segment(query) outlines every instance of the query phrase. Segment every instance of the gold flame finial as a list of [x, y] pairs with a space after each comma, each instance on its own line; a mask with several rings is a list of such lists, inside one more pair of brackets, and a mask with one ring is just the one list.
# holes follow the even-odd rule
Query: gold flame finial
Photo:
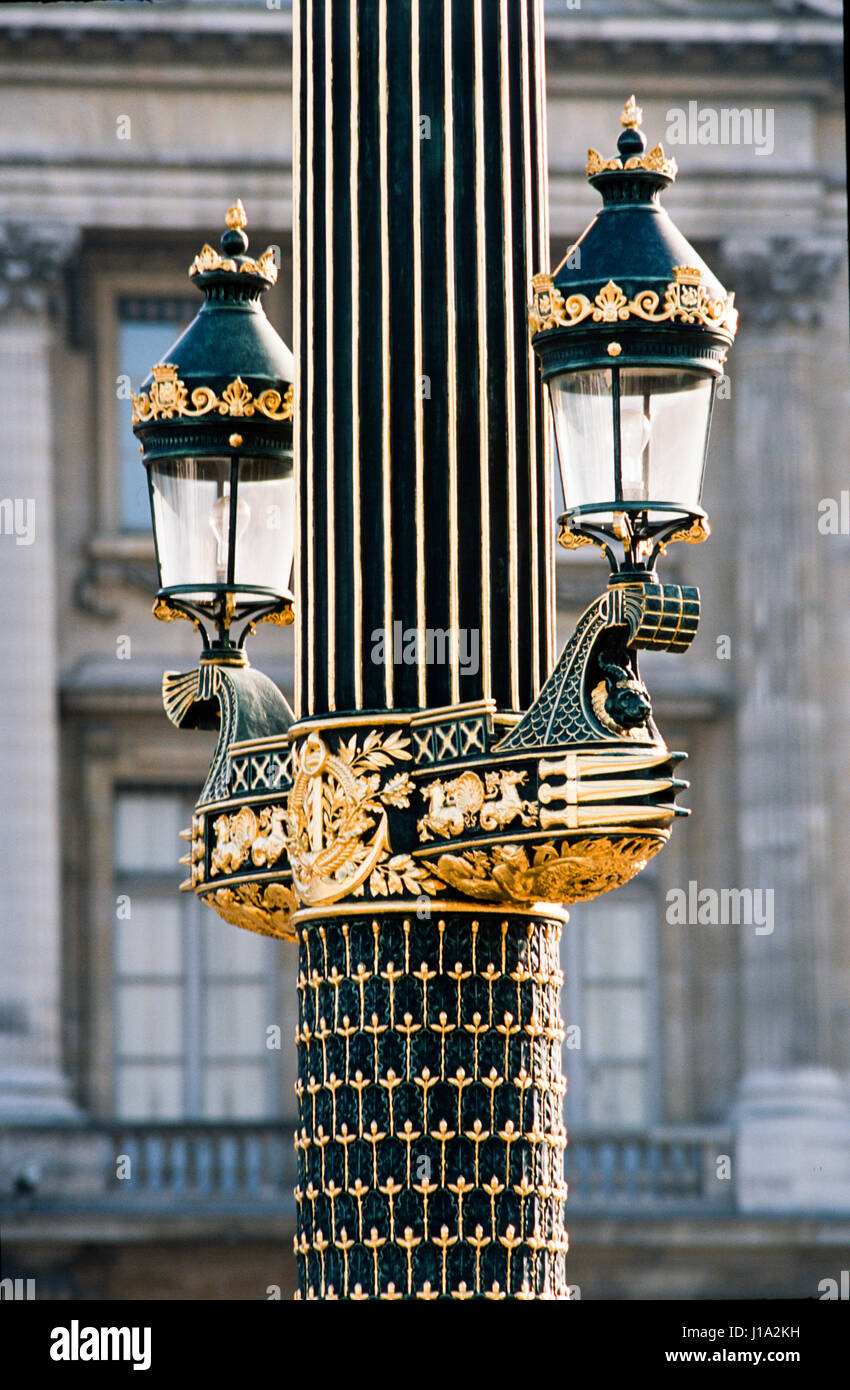
[[243, 230], [247, 224], [247, 216], [241, 199], [237, 199], [234, 205], [228, 209], [225, 219], [226, 225], [231, 230]]
[[643, 116], [643, 110], [636, 105], [636, 98], [633, 93], [625, 104], [620, 120], [623, 127], [630, 129], [634, 129], [638, 127], [642, 124]]

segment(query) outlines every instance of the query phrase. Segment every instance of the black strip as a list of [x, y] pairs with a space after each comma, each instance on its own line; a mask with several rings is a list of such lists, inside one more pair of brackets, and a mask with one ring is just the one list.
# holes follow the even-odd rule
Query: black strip
[[[449, 550], [449, 431], [452, 426], [448, 411], [448, 323], [445, 166], [444, 2], [420, 18], [420, 96], [422, 113], [429, 117], [428, 137], [420, 140], [422, 179], [422, 295], [423, 371], [430, 383], [430, 399], [424, 397], [418, 404], [423, 419], [425, 596], [426, 626], [445, 631], [451, 624]], [[451, 672], [447, 662], [427, 667], [427, 704], [434, 708], [451, 704]]]
[[351, 91], [350, 68], [350, 6], [336, 4], [332, 9], [333, 111], [333, 256], [334, 278], [333, 317], [333, 355], [334, 387], [332, 400], [334, 453], [334, 500], [335, 708], [346, 711], [355, 707], [354, 624], [361, 619], [354, 611], [353, 575], [354, 553], [353, 477], [358, 464], [352, 450], [352, 313], [351, 167], [350, 114]]
[[480, 699], [483, 693], [483, 668], [488, 655], [483, 649], [482, 584], [480, 458], [482, 447], [479, 424], [478, 302], [475, 230], [476, 196], [474, 17], [472, 5], [454, 6], [452, 18], [452, 52], [455, 188], [454, 192], [457, 349], [459, 376], [456, 429], [458, 460], [458, 526], [462, 542], [459, 559], [459, 626], [478, 635], [480, 668], [477, 674], [460, 679], [461, 701]]
[[359, 231], [360, 292], [359, 315], [360, 397], [361, 548], [363, 661], [363, 708], [385, 708], [384, 665], [372, 662], [373, 633], [384, 629], [384, 572], [385, 564], [382, 486], [382, 407], [383, 346], [382, 342], [381, 213], [380, 191], [381, 183], [379, 98], [380, 82], [377, 5], [358, 6], [360, 35], [358, 60], [360, 111], [359, 180], [360, 204]]

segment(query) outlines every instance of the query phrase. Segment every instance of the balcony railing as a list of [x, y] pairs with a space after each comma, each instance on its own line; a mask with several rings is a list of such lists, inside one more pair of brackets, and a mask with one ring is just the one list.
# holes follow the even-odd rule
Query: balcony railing
[[[0, 1205], [7, 1212], [78, 1212], [85, 1210], [136, 1216], [179, 1212], [212, 1219], [226, 1212], [285, 1215], [294, 1211], [292, 1191], [297, 1179], [292, 1125], [284, 1123], [170, 1123], [136, 1122], [67, 1127], [6, 1127], [0, 1145]], [[730, 1131], [695, 1128], [632, 1133], [571, 1134], [564, 1159], [572, 1214], [658, 1214], [677, 1211], [696, 1213], [733, 1208], [733, 1183], [726, 1179], [734, 1153]]]
[[569, 1188], [568, 1208], [573, 1211], [641, 1212], [677, 1209], [729, 1208], [733, 1207], [732, 1158], [733, 1137], [728, 1130], [686, 1129], [661, 1129], [643, 1133], [571, 1135], [565, 1153], [565, 1170]]

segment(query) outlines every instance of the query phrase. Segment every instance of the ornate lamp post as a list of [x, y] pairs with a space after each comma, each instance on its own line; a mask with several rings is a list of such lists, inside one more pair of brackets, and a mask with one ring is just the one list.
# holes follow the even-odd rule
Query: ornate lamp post
[[[210, 720], [213, 696], [221, 707], [219, 744], [193, 820], [190, 889], [236, 925], [299, 941], [298, 1271], [301, 1297], [363, 1299], [566, 1297], [559, 946], [564, 904], [594, 897], [632, 878], [668, 839], [680, 783], [636, 669], [637, 648], [685, 649], [697, 630], [697, 591], [659, 583], [651, 565], [658, 547], [702, 519], [698, 494], [713, 379], [731, 337], [731, 303], [694, 269], [701, 264], [656, 207], [670, 167], [630, 126], [623, 160], [592, 173], [611, 207], [586, 234], [583, 279], [536, 277], [532, 324], [555, 411], [568, 508], [561, 530], [566, 543], [599, 542], [616, 570], [606, 592], [584, 615], [549, 679], [548, 513], [542, 403], [527, 339], [522, 291], [546, 250], [543, 80], [538, 5], [498, 6], [458, 0], [435, 7], [333, 6], [302, 0], [296, 28], [296, 240], [299, 384], [295, 447], [299, 502], [297, 720], [260, 674], [234, 667], [219, 595], [235, 593], [239, 561], [221, 582], [180, 555], [161, 598], [200, 618], [211, 604], [225, 630], [197, 673], [165, 677], [166, 708], [178, 724]], [[182, 506], [189, 538], [227, 512], [231, 547], [240, 543], [241, 472], [203, 474], [203, 500]], [[173, 461], [183, 422], [176, 412], [160, 425], [160, 451]], [[160, 531], [172, 496], [169, 482], [153, 481], [154, 524]], [[481, 637], [481, 661], [462, 661], [461, 632]], [[215, 267], [222, 290], [254, 274]], [[442, 112], [431, 142], [420, 138], [427, 112]], [[266, 597], [262, 574], [251, 573], [249, 602]], [[136, 405], [141, 435], [155, 393]], [[493, 130], [515, 159], [493, 157]], [[686, 288], [672, 263], [691, 266]]]

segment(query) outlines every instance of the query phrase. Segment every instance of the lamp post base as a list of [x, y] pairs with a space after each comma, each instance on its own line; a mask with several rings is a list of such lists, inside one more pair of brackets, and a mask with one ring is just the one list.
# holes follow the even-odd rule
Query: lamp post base
[[303, 914], [299, 929], [298, 1225], [295, 1243], [301, 1299], [566, 1299], [564, 1210], [562, 1097], [559, 943], [561, 922], [499, 909], [438, 912], [438, 905], [410, 903], [408, 911], [363, 911], [352, 907], [319, 917]]

